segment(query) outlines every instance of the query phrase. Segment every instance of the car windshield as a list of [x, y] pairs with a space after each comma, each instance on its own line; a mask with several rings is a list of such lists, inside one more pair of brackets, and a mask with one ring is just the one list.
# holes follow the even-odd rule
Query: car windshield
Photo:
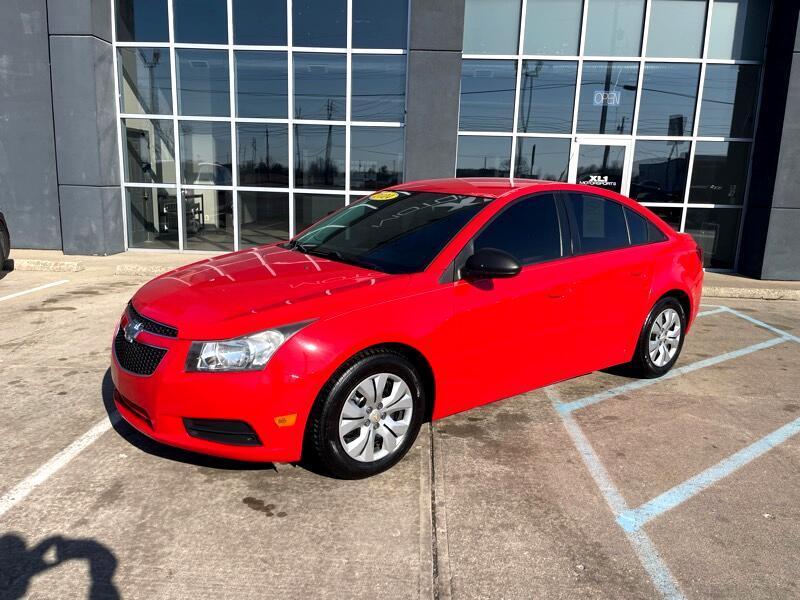
[[287, 247], [303, 252], [389, 273], [411, 273], [423, 271], [459, 230], [490, 202], [492, 198], [431, 192], [386, 191], [371, 195], [337, 212], [313, 226], [288, 243]]

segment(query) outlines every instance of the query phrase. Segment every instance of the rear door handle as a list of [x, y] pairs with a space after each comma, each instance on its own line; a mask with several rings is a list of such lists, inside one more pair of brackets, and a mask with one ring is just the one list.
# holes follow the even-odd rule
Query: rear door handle
[[633, 271], [630, 273], [632, 277], [642, 277], [644, 273], [642, 272], [644, 271], [637, 270], [635, 271]]

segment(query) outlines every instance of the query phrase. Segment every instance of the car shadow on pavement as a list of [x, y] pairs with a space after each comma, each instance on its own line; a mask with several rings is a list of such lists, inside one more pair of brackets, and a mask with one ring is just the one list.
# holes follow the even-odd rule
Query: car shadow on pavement
[[125, 421], [119, 413], [113, 400], [114, 387], [109, 368], [104, 375], [102, 386], [102, 398], [105, 409], [116, 433], [138, 449], [149, 454], [162, 458], [178, 462], [215, 469], [232, 470], [277, 470], [274, 464], [269, 462], [246, 462], [204, 455], [161, 444], [139, 432]]
[[86, 561], [91, 579], [87, 595], [88, 600], [116, 600], [121, 597], [113, 581], [118, 562], [113, 552], [104, 545], [92, 539], [68, 538], [56, 535], [49, 537], [29, 548], [25, 539], [15, 533], [0, 534], [0, 600], [16, 600], [27, 596], [29, 586], [33, 578], [43, 572], [73, 560]]

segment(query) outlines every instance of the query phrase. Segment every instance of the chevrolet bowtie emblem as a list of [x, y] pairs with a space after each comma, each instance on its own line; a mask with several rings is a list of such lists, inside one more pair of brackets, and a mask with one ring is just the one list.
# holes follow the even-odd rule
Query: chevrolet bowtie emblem
[[133, 343], [136, 338], [140, 332], [144, 330], [144, 325], [142, 322], [132, 319], [124, 326], [124, 337], [129, 343]]

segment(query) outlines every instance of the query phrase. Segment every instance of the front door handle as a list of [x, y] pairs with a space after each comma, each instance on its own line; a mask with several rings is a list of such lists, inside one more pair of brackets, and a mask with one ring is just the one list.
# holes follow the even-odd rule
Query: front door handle
[[639, 270], [634, 270], [636, 271], [633, 271], [629, 274], [633, 277], [642, 277], [644, 274], [644, 272]]

